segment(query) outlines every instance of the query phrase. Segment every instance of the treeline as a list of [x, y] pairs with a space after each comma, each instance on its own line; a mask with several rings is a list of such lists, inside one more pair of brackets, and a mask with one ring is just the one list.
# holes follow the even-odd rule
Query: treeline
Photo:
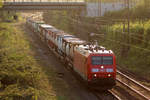
[[105, 29], [104, 29], [107, 35], [105, 35], [104, 41], [99, 43], [102, 45], [103, 45], [108, 48], [112, 49], [115, 53], [117, 57], [117, 64], [128, 70], [129, 70], [135, 74], [140, 77], [144, 77], [149, 80], [150, 80], [149, 76], [150, 74], [150, 68], [147, 66], [150, 66], [150, 61], [149, 63], [150, 55], [150, 21], [139, 24], [140, 23], [134, 23], [130, 24], [130, 29], [128, 34], [128, 29], [127, 25], [121, 24], [116, 24], [109, 27], [105, 27]]
[[128, 35], [128, 37], [132, 44], [137, 44], [141, 45], [143, 42], [146, 48], [147, 47], [149, 43], [150, 33], [150, 20], [149, 20], [145, 22], [134, 22], [130, 23], [130, 25], [129, 29], [130, 27], [129, 32], [128, 34], [128, 29], [127, 25], [121, 23], [119, 24], [115, 24], [110, 27], [109, 26], [108, 32], [111, 33], [118, 33]]
[[14, 18], [15, 20], [14, 16], [18, 16], [19, 14], [13, 11], [0, 11], [0, 21], [11, 22], [15, 21]]

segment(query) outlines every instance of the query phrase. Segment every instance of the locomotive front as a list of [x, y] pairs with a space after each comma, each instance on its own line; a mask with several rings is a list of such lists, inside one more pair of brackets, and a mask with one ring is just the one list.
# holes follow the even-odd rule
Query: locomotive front
[[104, 88], [110, 89], [115, 85], [116, 75], [116, 63], [115, 56], [112, 51], [108, 50], [102, 50], [96, 53], [91, 53], [88, 58], [88, 81], [91, 86], [92, 84], [92, 88], [94, 85], [95, 87], [100, 86]]

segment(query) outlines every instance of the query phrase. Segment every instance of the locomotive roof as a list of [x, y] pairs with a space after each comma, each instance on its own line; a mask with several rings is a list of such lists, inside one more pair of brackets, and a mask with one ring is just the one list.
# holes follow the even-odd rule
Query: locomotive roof
[[[98, 47], [95, 45], [79, 45], [77, 48], [78, 53], [79, 52], [83, 55], [87, 56], [91, 54], [112, 54], [114, 53], [110, 50], [106, 50], [104, 47], [100, 46]], [[97, 47], [97, 51], [96, 48]]]

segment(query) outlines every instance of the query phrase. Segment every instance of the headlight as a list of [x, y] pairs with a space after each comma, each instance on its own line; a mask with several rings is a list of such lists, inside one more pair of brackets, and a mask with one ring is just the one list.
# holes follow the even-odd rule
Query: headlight
[[106, 72], [113, 72], [113, 68], [108, 68], [107, 67]]
[[99, 72], [99, 69], [97, 68], [92, 68], [92, 72]]

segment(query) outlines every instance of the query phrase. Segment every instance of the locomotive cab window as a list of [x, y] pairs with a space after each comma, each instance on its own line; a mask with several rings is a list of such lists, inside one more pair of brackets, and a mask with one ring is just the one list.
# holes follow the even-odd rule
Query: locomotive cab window
[[112, 65], [113, 63], [113, 57], [111, 56], [103, 56], [103, 65]]
[[91, 61], [92, 65], [112, 65], [113, 63], [113, 57], [111, 56], [92, 56]]
[[102, 56], [92, 56], [92, 65], [102, 65]]

